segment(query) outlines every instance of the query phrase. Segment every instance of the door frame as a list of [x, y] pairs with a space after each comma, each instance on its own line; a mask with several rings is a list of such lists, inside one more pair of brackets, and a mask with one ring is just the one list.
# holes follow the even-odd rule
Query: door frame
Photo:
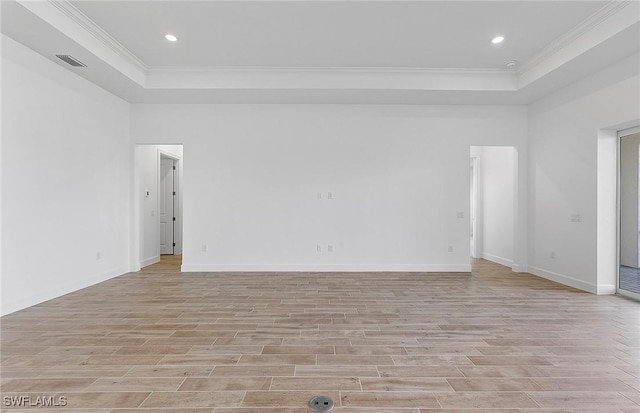
[[621, 142], [622, 138], [640, 133], [640, 126], [637, 126], [617, 131], [617, 149], [616, 154], [617, 158], [616, 163], [617, 167], [616, 176], [616, 287], [616, 294], [622, 296], [638, 300], [640, 300], [640, 294], [625, 290], [620, 288], [620, 275], [621, 235], [621, 166], [621, 149], [622, 147]]
[[[177, 202], [176, 198], [180, 192], [181, 188], [179, 186], [179, 166], [180, 158], [170, 153], [158, 148], [157, 163], [157, 184], [156, 193], [160, 195], [160, 188], [162, 180], [161, 172], [161, 166], [162, 158], [169, 159], [173, 161], [174, 170], [173, 175], [173, 189], [176, 194], [173, 199], [173, 215], [177, 220], [172, 222], [173, 232], [173, 254], [168, 255], [180, 255], [181, 251], [176, 251], [176, 247], [182, 243], [176, 242], [176, 223], [181, 224], [178, 221], [179, 214], [183, 211], [179, 211], [179, 202]], [[160, 231], [160, 202], [161, 204], [160, 196], [157, 196], [157, 205], [156, 209], [157, 225], [158, 231]], [[160, 251], [160, 255], [166, 255], [168, 254], [162, 254]]]
[[478, 217], [477, 219], [478, 211], [478, 161], [477, 157], [471, 156], [470, 161], [470, 178], [471, 182], [470, 189], [470, 225], [471, 237], [473, 240], [473, 245], [470, 252], [472, 258], [480, 258], [478, 255], [478, 241], [477, 237], [478, 233]]

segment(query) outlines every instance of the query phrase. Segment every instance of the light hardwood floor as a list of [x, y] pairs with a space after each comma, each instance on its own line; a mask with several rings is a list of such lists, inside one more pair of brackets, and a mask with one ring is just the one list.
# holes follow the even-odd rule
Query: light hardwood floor
[[613, 296], [594, 296], [529, 275], [511, 273], [507, 268], [484, 261], [475, 261], [473, 274], [417, 274], [413, 273], [355, 274], [179, 274], [179, 257], [167, 257], [164, 262], [1, 318], [1, 382], [3, 411], [8, 411], [5, 396], [31, 396], [30, 404], [40, 396], [66, 397], [67, 407], [31, 409], [38, 412], [124, 412], [303, 413], [311, 396], [321, 394], [334, 398], [334, 412], [389, 413], [464, 412], [539, 413], [578, 412], [583, 413], [640, 412], [640, 303]]

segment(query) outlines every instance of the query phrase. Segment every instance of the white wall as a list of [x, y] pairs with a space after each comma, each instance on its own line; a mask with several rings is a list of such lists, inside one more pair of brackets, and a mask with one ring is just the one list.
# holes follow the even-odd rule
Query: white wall
[[469, 146], [476, 144], [499, 145], [521, 145], [526, 139], [526, 109], [522, 107], [480, 107], [450, 106], [446, 107], [335, 105], [132, 105], [132, 138], [135, 143], [184, 143], [184, 242], [183, 271], [257, 270], [388, 270], [469, 271]]
[[[135, 193], [136, 199], [139, 205], [140, 214], [138, 218], [140, 225], [140, 253], [139, 266], [143, 267], [158, 262], [160, 257], [159, 216], [158, 212], [159, 176], [159, 168], [160, 152], [165, 153], [179, 159], [177, 171], [178, 182], [176, 194], [176, 201], [175, 210], [176, 220], [174, 228], [175, 232], [175, 254], [182, 254], [182, 195], [183, 149], [181, 145], [136, 145], [136, 159], [138, 183]], [[148, 189], [149, 196], [144, 195]]]
[[[598, 267], [597, 257], [601, 249], [615, 248], [615, 237], [598, 247], [598, 236], [606, 233], [600, 224], [615, 225], [615, 218], [599, 219], [597, 205], [607, 206], [598, 200], [599, 184], [609, 185], [601, 191], [615, 194], [615, 178], [603, 183], [599, 179], [599, 170], [615, 164], [615, 158], [605, 164], [600, 153], [599, 133], [603, 130], [611, 130], [640, 121], [640, 59], [635, 55], [605, 70], [555, 93], [530, 106], [529, 115], [529, 199], [530, 271], [535, 274], [595, 293], [611, 293], [615, 291], [615, 262], [609, 262], [605, 267]], [[572, 222], [573, 215], [579, 215], [580, 222]], [[615, 151], [609, 151], [607, 156], [611, 158]]]
[[639, 251], [638, 239], [639, 231], [639, 226], [638, 217], [639, 211], [638, 207], [639, 195], [639, 174], [640, 134], [636, 134], [622, 139], [620, 153], [620, 228], [620, 264], [626, 266], [638, 268], [640, 266], [638, 261]]
[[110, 278], [128, 271], [129, 253], [129, 184], [130, 174], [129, 104], [57, 65], [7, 37], [2, 36], [2, 259], [2, 315]]
[[477, 196], [478, 200], [477, 235], [478, 249], [482, 258], [510, 267], [513, 263], [514, 239], [515, 175], [515, 151], [513, 147], [482, 146], [484, 147], [471, 147], [471, 156], [477, 158]]

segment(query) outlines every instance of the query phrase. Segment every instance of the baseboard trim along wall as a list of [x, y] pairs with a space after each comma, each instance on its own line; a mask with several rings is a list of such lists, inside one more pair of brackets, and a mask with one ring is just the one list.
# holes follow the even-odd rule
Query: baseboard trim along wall
[[[529, 272], [534, 275], [556, 282], [562, 284], [582, 290], [594, 294], [608, 294], [610, 293], [599, 292], [599, 288], [594, 284], [579, 280], [569, 276], [549, 271], [536, 267], [529, 267]], [[614, 290], [615, 293], [615, 287]]]
[[524, 273], [528, 272], [528, 267], [525, 265], [519, 264], [515, 264], [515, 263], [511, 265], [511, 270], [516, 273]]
[[513, 266], [513, 261], [508, 259], [484, 252], [481, 255], [482, 258], [489, 261], [502, 265], [509, 267]]
[[241, 264], [213, 265], [183, 264], [181, 268], [181, 272], [463, 272], [467, 273], [471, 272], [471, 265], [462, 265], [444, 264], [440, 265], [400, 264], [393, 265], [341, 264], [324, 265], [320, 264], [315, 265], [303, 264], [296, 265], [258, 264], [253, 265]]
[[145, 259], [140, 262], [140, 267], [143, 268], [150, 265], [160, 262], [160, 256], [159, 255]]
[[3, 300], [2, 305], [2, 316], [36, 305], [94, 285], [122, 275], [128, 273], [128, 267], [121, 267], [123, 268], [114, 269], [87, 277], [80, 277], [83, 279], [77, 281], [57, 286], [56, 288], [48, 289], [44, 291], [40, 291], [14, 298], [10, 300]]

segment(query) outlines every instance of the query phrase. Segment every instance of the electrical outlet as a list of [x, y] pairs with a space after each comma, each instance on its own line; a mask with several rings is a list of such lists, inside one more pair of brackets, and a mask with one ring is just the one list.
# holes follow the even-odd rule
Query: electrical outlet
[[317, 199], [320, 200], [322, 199], [322, 194], [323, 193], [319, 192], [317, 194]]
[[456, 217], [459, 219], [463, 219], [464, 217], [464, 212], [457, 212]]
[[320, 244], [317, 244], [316, 246], [316, 250], [318, 253], [322, 252], [322, 249]]
[[333, 198], [333, 194], [332, 192], [328, 192], [327, 195], [327, 199], [332, 200]]
[[99, 250], [96, 254], [96, 260], [100, 260], [101, 258], [101, 253]]
[[207, 252], [207, 246], [206, 244], [202, 244], [201, 249], [202, 252]]
[[448, 246], [448, 252], [451, 253], [455, 250], [454, 249], [453, 246]]
[[581, 214], [571, 214], [570, 219], [571, 222], [576, 222], [574, 223], [581, 222], [582, 222], [582, 219]]
[[551, 259], [555, 259], [556, 258], [556, 254], [555, 251], [551, 251], [550, 253], [550, 257]]
[[330, 253], [333, 252], [333, 245], [328, 245], [327, 247], [327, 251]]

